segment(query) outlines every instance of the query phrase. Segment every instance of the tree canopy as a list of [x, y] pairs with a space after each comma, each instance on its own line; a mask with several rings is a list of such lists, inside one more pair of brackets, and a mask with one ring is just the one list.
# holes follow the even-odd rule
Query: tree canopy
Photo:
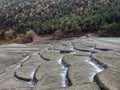
[[73, 32], [73, 33], [77, 32], [81, 33], [88, 32], [96, 32], [98, 33], [103, 31], [105, 32], [110, 31], [114, 31], [120, 32], [120, 0], [0, 0], [0, 31], [3, 32], [3, 30], [7, 30], [11, 29], [18, 33], [24, 33], [27, 31], [32, 29], [34, 31], [38, 34], [47, 34], [52, 33], [59, 29], [60, 30], [61, 30], [65, 33]]

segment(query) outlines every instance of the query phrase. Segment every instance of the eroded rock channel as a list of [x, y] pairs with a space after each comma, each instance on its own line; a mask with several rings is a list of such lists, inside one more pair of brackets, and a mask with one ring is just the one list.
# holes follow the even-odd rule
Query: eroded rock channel
[[55, 40], [47, 41], [35, 44], [17, 45], [19, 44], [1, 45], [0, 48], [0, 90], [120, 90], [120, 85], [119, 87], [120, 81], [119, 77], [120, 73], [120, 48], [118, 44], [116, 46], [115, 44], [106, 42], [100, 41], [93, 37], [89, 38], [83, 37], [79, 37], [81, 38], [76, 38], [60, 40]]

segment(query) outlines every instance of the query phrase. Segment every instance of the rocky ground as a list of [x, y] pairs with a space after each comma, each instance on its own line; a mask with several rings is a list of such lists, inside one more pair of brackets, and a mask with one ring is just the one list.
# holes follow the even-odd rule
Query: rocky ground
[[34, 43], [30, 44], [12, 44], [0, 45], [0, 90], [120, 90], [120, 47], [120, 43], [115, 44], [113, 43], [100, 40], [93, 37], [88, 38], [86, 37], [81, 37], [79, 38], [75, 38], [60, 40], [52, 40], [41, 42]]

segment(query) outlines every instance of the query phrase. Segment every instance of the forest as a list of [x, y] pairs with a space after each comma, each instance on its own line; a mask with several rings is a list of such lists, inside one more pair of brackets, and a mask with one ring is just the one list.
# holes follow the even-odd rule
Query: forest
[[15, 33], [20, 34], [24, 34], [28, 31], [31, 30], [35, 32], [39, 35], [44, 34], [51, 34], [55, 32], [56, 30], [60, 30], [64, 33], [82, 34], [87, 33], [96, 33], [100, 35], [101, 36], [120, 36], [120, 0], [0, 0], [0, 37], [4, 36], [4, 33], [9, 30], [12, 29]]

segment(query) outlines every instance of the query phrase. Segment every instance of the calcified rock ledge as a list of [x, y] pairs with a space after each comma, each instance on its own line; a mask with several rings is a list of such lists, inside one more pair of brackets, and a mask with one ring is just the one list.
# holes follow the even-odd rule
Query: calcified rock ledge
[[119, 43], [115, 44], [110, 42], [99, 40], [99, 38], [92, 37], [88, 38], [84, 37], [79, 37], [81, 38], [74, 38], [62, 40], [51, 40], [49, 41], [32, 44], [25, 44], [23, 45], [19, 44], [15, 44], [1, 45], [0, 48], [0, 90], [120, 90], [120, 77], [119, 79], [120, 73], [120, 50]]

